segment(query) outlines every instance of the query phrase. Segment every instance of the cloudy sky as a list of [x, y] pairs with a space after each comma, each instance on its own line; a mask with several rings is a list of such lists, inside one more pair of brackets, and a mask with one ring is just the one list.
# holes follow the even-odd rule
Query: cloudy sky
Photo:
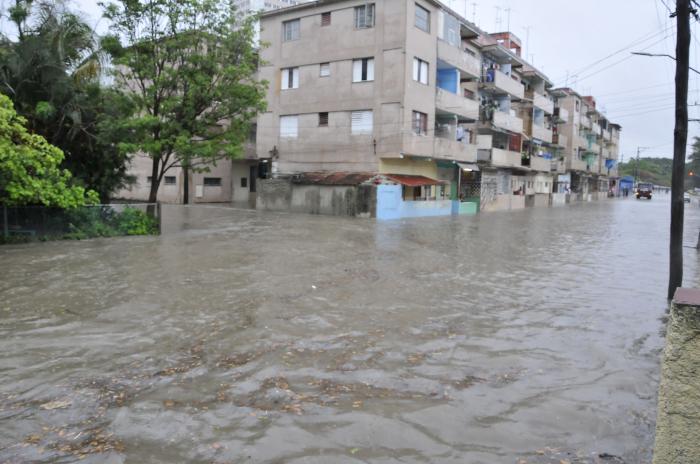
[[[673, 97], [674, 61], [668, 58], [632, 56], [630, 51], [642, 51], [675, 55], [675, 24], [666, 5], [673, 8], [674, 0], [444, 0], [450, 7], [470, 20], [474, 17], [479, 26], [489, 32], [510, 28], [523, 42], [524, 54], [558, 86], [568, 85], [583, 94], [590, 94], [596, 97], [599, 109], [605, 111], [610, 119], [622, 125], [622, 153], [626, 160], [635, 155], [638, 147], [650, 147], [642, 151], [644, 156], [672, 157], [673, 123]], [[73, 0], [75, 4], [98, 29], [104, 31], [108, 25], [101, 19], [97, 0]], [[691, 72], [689, 103], [700, 105], [700, 76]], [[700, 69], [700, 39], [693, 37], [691, 45], [691, 66]], [[700, 123], [690, 122], [690, 136], [700, 135]], [[700, 118], [700, 106], [689, 108], [691, 118]], [[693, 34], [700, 33], [700, 26], [694, 20], [691, 27]]]

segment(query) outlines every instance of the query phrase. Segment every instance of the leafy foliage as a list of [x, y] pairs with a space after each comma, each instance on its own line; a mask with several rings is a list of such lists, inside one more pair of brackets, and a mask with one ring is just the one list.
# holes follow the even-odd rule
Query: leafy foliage
[[12, 99], [19, 114], [26, 118], [30, 131], [41, 135], [64, 152], [63, 167], [68, 168], [83, 185], [98, 192], [104, 202], [112, 192], [130, 181], [126, 171], [127, 156], [119, 151], [114, 141], [118, 137], [105, 122], [106, 116], [112, 116], [125, 106], [114, 104], [114, 92], [99, 83], [102, 67], [96, 38], [90, 27], [77, 15], [68, 10], [63, 2], [16, 0], [9, 11], [17, 33], [17, 38], [12, 40], [7, 36], [0, 36], [0, 91]]
[[102, 47], [111, 55], [117, 87], [124, 90], [122, 97], [130, 102], [134, 111], [127, 117], [113, 119], [112, 124], [126, 134], [119, 147], [123, 153], [143, 153], [152, 159], [152, 181], [149, 202], [156, 202], [158, 187], [166, 172], [173, 167], [202, 170], [222, 159], [238, 157], [249, 133], [251, 120], [265, 108], [264, 91], [267, 83], [255, 80], [258, 58], [254, 45], [255, 18], [238, 14], [232, 0], [122, 0], [103, 6], [106, 17], [112, 21], [112, 35], [102, 40]]
[[61, 150], [49, 144], [42, 136], [29, 133], [25, 127], [26, 120], [16, 114], [10, 99], [0, 94], [0, 204], [9, 205], [39, 204], [64, 208], [69, 208], [97, 202], [99, 197], [94, 191], [86, 191], [83, 187], [71, 185], [71, 172], [59, 167], [63, 157]]
[[[653, 183], [657, 185], [671, 186], [672, 164], [672, 158], [639, 158], [638, 173], [640, 181]], [[620, 176], [634, 176], [637, 168], [637, 160], [633, 158], [626, 162], [619, 164], [619, 170]]]

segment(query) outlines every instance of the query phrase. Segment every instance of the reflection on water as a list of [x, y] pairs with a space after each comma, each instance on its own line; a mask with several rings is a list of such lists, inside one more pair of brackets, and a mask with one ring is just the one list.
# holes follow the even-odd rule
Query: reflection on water
[[[650, 202], [622, 201], [467, 217], [388, 222], [256, 212], [218, 207], [165, 207], [165, 235], [0, 247], [4, 271], [0, 291], [0, 462], [70, 462], [77, 457], [89, 462], [274, 462], [285, 463], [382, 462], [507, 463], [582, 462], [649, 462], [652, 441], [667, 266], [668, 202], [664, 197]], [[697, 286], [697, 252], [686, 248], [686, 286]], [[687, 211], [688, 242], [694, 244], [700, 215]]]

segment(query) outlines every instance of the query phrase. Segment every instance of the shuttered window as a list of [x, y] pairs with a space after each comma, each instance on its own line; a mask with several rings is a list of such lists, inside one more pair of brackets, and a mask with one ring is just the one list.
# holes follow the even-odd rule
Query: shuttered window
[[363, 111], [353, 111], [351, 114], [351, 134], [371, 134], [373, 129], [373, 114], [372, 110], [365, 110]]
[[331, 12], [325, 12], [321, 14], [321, 26], [329, 26], [331, 23]]
[[319, 115], [319, 121], [318, 125], [321, 126], [328, 126], [329, 117], [329, 113], [327, 112], [320, 112]]
[[280, 137], [287, 138], [297, 138], [298, 134], [298, 115], [290, 115], [288, 116], [280, 116]]
[[413, 63], [413, 80], [428, 85], [428, 78], [429, 68], [428, 63], [418, 58], [414, 58]]
[[424, 113], [416, 111], [413, 111], [412, 115], [413, 117], [413, 132], [418, 135], [427, 135], [428, 116]]
[[367, 4], [361, 6], [355, 7], [354, 11], [355, 15], [355, 27], [359, 29], [362, 28], [372, 28], [374, 25], [374, 20], [375, 4]]
[[281, 88], [282, 90], [295, 89], [299, 87], [299, 67], [293, 68], [282, 68], [282, 77]]
[[353, 82], [374, 81], [374, 58], [363, 58], [359, 59], [353, 60]]
[[430, 12], [424, 8], [417, 4], [415, 6], [415, 26], [422, 30], [426, 32], [430, 32]]

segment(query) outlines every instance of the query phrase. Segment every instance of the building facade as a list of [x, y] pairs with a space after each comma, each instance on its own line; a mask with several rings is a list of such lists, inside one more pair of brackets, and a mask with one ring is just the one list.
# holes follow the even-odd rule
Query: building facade
[[[598, 182], [592, 191], [608, 189], [608, 178], [615, 168], [603, 160], [616, 159], [614, 146], [604, 143], [620, 130], [599, 115], [588, 128], [585, 150], [597, 151], [599, 157], [589, 160], [596, 176], [581, 175], [567, 184], [559, 177], [583, 165], [575, 164], [571, 144], [580, 142], [568, 134], [574, 115], [579, 125], [582, 113], [568, 112], [568, 99], [552, 89], [552, 81], [522, 58], [520, 40], [510, 32], [487, 34], [439, 2], [420, 0], [382, 0], [373, 2], [347, 0], [315, 2], [263, 13], [261, 39], [270, 45], [261, 51], [260, 77], [268, 81], [268, 111], [258, 117], [256, 144], [259, 158], [268, 160], [273, 177], [284, 178], [310, 172], [359, 172], [376, 174], [378, 216], [385, 203], [423, 215], [441, 212], [511, 209], [552, 204], [552, 194], [564, 194], [584, 182]], [[595, 101], [580, 99], [586, 119], [595, 114]]]

